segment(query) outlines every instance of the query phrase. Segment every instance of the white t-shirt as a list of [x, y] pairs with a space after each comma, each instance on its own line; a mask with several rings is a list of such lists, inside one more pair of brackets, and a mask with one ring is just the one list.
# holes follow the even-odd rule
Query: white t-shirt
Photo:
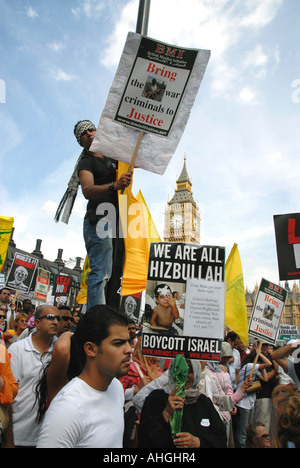
[[114, 378], [106, 391], [97, 391], [91, 387], [81, 379], [77, 377], [69, 382], [57, 395], [52, 401], [46, 413], [45, 417], [38, 440], [37, 448], [122, 448], [123, 444], [124, 420], [124, 389], [118, 379]]
[[36, 386], [42, 376], [43, 370], [51, 360], [53, 347], [54, 342], [58, 339], [54, 337], [48, 352], [42, 356], [40, 352], [35, 349], [32, 342], [32, 333], [29, 337], [11, 344], [9, 351], [11, 358], [10, 364], [14, 376], [19, 385], [18, 393], [12, 404], [13, 416], [12, 414], [14, 441], [15, 445], [22, 446], [35, 446], [40, 426], [36, 421], [38, 407], [36, 403]]
[[229, 371], [230, 375], [231, 382], [233, 390], [234, 390], [237, 388], [236, 379], [236, 371], [240, 369], [241, 367], [241, 363], [240, 354], [238, 350], [234, 348], [232, 350], [234, 361], [234, 362], [228, 364]]
[[[236, 405], [237, 406], [241, 408], [251, 410], [254, 406], [256, 399], [256, 393], [254, 392], [246, 395], [243, 399], [239, 401]], [[249, 377], [252, 370], [254, 364], [253, 363], [249, 363], [242, 367], [239, 376], [238, 388], [240, 388], [246, 378]], [[256, 363], [254, 372], [252, 377], [253, 383], [258, 380], [258, 375], [260, 375], [259, 368], [259, 364], [257, 364]]]

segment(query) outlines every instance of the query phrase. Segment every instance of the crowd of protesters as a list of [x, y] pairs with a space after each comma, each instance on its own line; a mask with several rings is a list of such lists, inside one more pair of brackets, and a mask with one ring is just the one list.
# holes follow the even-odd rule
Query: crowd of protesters
[[[245, 346], [235, 332], [227, 331], [222, 347], [221, 362], [184, 361], [187, 375], [182, 396], [178, 393], [173, 380], [175, 361], [143, 356], [141, 350], [142, 328], [131, 322], [121, 313], [105, 305], [93, 306], [82, 315], [79, 307], [56, 306], [45, 304], [36, 308], [29, 299], [14, 303], [11, 291], [4, 288], [0, 292], [0, 430], [2, 448], [36, 447], [135, 448], [296, 448], [300, 447], [300, 358], [300, 340], [279, 347], [254, 341]], [[174, 421], [181, 410], [182, 421], [180, 431], [173, 432]], [[259, 383], [259, 388], [253, 389]]]

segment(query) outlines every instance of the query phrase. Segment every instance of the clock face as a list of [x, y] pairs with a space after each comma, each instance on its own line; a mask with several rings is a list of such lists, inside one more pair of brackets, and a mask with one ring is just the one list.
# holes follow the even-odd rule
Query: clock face
[[174, 214], [176, 215], [173, 215], [170, 221], [170, 223], [173, 228], [177, 228], [181, 227], [183, 223], [183, 219], [182, 215], [178, 214]]
[[196, 217], [193, 219], [193, 227], [195, 231], [197, 230], [198, 226], [198, 221]]

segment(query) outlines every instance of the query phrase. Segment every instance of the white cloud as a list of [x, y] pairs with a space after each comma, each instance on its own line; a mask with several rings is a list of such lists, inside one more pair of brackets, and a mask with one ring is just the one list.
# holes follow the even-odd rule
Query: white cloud
[[242, 102], [247, 103], [255, 103], [257, 102], [256, 95], [255, 91], [249, 86], [247, 86], [243, 88], [242, 89], [239, 93], [239, 97]]
[[282, 4], [282, 0], [246, 0], [245, 3], [248, 9], [249, 13], [241, 19], [241, 25], [258, 29], [264, 27], [273, 20]]
[[54, 41], [50, 43], [49, 42], [48, 46], [50, 49], [56, 52], [59, 52], [60, 51], [65, 47], [63, 43], [59, 41]]
[[268, 62], [268, 56], [263, 52], [262, 48], [261, 44], [257, 45], [255, 49], [247, 54], [245, 59], [244, 62], [244, 67], [254, 66], [255, 67], [260, 67], [264, 65]]
[[27, 10], [27, 16], [33, 19], [37, 17], [38, 17], [38, 14], [32, 7], [28, 7]]
[[51, 68], [50, 73], [52, 77], [55, 81], [64, 81], [62, 82], [72, 81], [76, 79], [77, 78], [76, 75], [71, 75], [67, 73], [61, 69], [52, 69]]
[[82, 1], [81, 1], [78, 7], [74, 8], [71, 9], [71, 11], [74, 16], [79, 18], [82, 14], [86, 16], [88, 18], [93, 18], [99, 16], [100, 13], [104, 10], [105, 6], [106, 6], [104, 1], [100, 0], [84, 0]]

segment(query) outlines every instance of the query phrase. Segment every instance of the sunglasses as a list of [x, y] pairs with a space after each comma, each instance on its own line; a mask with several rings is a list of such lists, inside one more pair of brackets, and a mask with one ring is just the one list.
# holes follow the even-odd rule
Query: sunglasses
[[44, 316], [42, 316], [38, 319], [41, 320], [45, 318], [49, 321], [53, 321], [55, 320], [60, 321], [61, 317], [54, 314], [48, 314]]
[[74, 322], [74, 321], [73, 317], [67, 316], [60, 316], [61, 319], [66, 322], [69, 321]]
[[0, 319], [5, 319], [6, 316], [4, 315], [0, 315]]
[[264, 434], [260, 436], [257, 437], [264, 439], [266, 439], [270, 437], [270, 434]]
[[62, 320], [66, 322], [66, 321], [70, 321], [69, 320], [73, 322], [73, 318], [68, 316], [58, 316], [54, 314], [48, 314], [39, 318], [41, 319], [45, 318], [49, 321], [54, 321], [56, 319], [59, 323]]

